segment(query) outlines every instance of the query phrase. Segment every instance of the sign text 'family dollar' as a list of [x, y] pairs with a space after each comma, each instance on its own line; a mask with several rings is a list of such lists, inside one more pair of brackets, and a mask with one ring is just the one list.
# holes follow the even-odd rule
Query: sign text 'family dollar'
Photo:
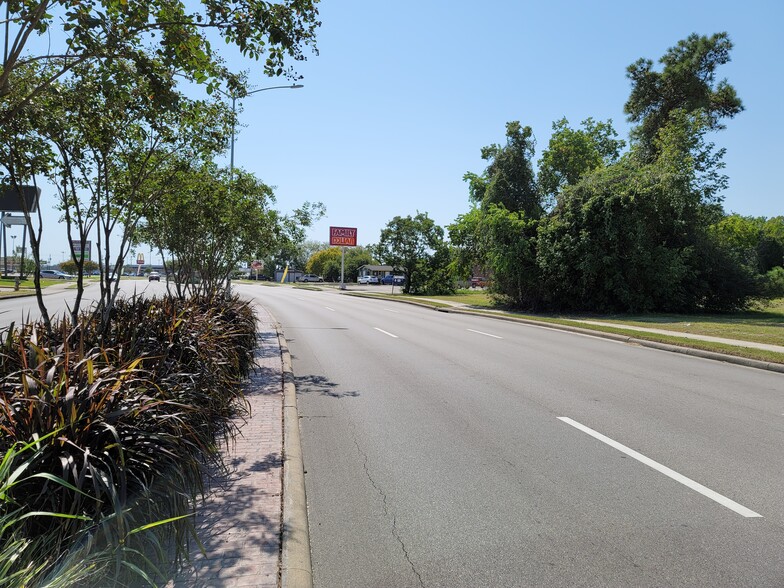
[[357, 246], [357, 228], [339, 227], [330, 227], [330, 246]]

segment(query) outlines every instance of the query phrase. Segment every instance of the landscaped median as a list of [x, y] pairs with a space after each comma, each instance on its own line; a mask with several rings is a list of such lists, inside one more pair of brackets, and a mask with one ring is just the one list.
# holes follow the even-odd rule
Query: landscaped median
[[247, 412], [241, 385], [251, 369], [256, 341], [256, 320], [247, 302], [221, 297], [180, 300], [173, 297], [117, 300], [108, 330], [101, 330], [99, 322], [86, 317], [75, 328], [63, 319], [49, 333], [41, 323], [5, 329], [0, 348], [0, 585], [12, 587], [155, 585], [166, 579], [170, 562], [187, 554], [187, 543], [193, 534], [192, 515], [209, 473], [223, 467], [218, 446], [229, 441], [238, 431], [233, 419]]
[[[604, 316], [559, 316], [521, 313], [495, 304], [485, 292], [470, 292], [449, 296], [424, 297], [375, 293], [354, 292], [349, 295], [385, 299], [431, 307], [441, 311], [467, 313], [499, 319], [546, 325], [563, 329], [611, 336], [612, 338], [727, 361], [733, 361], [747, 365], [784, 372], [784, 352], [744, 346], [746, 342], [763, 344], [784, 348], [784, 299], [775, 301], [765, 308], [755, 311], [721, 315], [682, 315]], [[727, 343], [688, 337], [720, 337], [732, 341]], [[668, 333], [652, 332], [647, 328]]]

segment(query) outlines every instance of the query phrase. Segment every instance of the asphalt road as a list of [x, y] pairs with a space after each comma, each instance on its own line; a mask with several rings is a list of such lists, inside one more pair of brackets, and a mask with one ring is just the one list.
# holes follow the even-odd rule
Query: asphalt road
[[[12, 323], [20, 324], [29, 320], [36, 320], [41, 315], [35, 295], [23, 297], [0, 297], [0, 328], [6, 327]], [[50, 317], [62, 315], [72, 306], [76, 296], [76, 290], [70, 286], [75, 286], [75, 281], [68, 281], [67, 283], [59, 284], [44, 289], [44, 300]], [[147, 296], [162, 295], [166, 293], [166, 287], [165, 282], [149, 282], [145, 279], [123, 278], [120, 283], [120, 296], [129, 296], [139, 293]], [[82, 309], [88, 308], [100, 295], [100, 287], [98, 282], [92, 282], [85, 288], [81, 305]]]
[[300, 410], [315, 583], [317, 587], [424, 586], [784, 586], [784, 466], [784, 379], [782, 375], [584, 336], [478, 317], [445, 314], [406, 305], [343, 296], [335, 292], [254, 285], [237, 286], [239, 292], [257, 297], [281, 323], [292, 354]]

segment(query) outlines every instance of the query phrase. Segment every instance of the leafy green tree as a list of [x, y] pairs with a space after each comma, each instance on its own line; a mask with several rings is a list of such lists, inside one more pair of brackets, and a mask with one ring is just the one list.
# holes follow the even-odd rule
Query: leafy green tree
[[217, 168], [213, 163], [200, 167], [181, 171], [173, 184], [178, 190], [165, 193], [149, 202], [145, 212], [146, 222], [138, 236], [160, 250], [169, 252], [172, 261], [168, 262], [177, 294], [182, 298], [188, 293], [213, 295], [225, 286], [233, 270], [243, 260], [260, 257], [273, 246], [276, 235], [280, 230], [278, 214], [269, 207], [273, 199], [272, 189], [245, 171], [235, 169], [230, 186], [228, 170]]
[[454, 282], [451, 271], [451, 259], [448, 246], [444, 239], [444, 230], [440, 227], [425, 213], [418, 213], [415, 217], [394, 217], [381, 232], [379, 243], [375, 251], [383, 262], [401, 270], [407, 279], [403, 291], [408, 294], [437, 294], [454, 290]]
[[506, 145], [494, 144], [481, 149], [481, 158], [489, 163], [483, 174], [466, 173], [463, 179], [469, 183], [469, 192], [471, 200], [484, 208], [492, 204], [501, 204], [511, 211], [523, 211], [528, 218], [539, 218], [544, 210], [536, 182], [532, 161], [535, 150], [535, 142], [531, 127], [522, 127], [518, 121], [513, 121], [506, 124]]
[[759, 295], [759, 282], [745, 261], [729, 248], [724, 247], [705, 230], [705, 219], [713, 213], [691, 189], [690, 175], [682, 169], [674, 168], [665, 160], [643, 165], [628, 155], [618, 163], [596, 171], [563, 192], [562, 199], [551, 218], [540, 229], [537, 247], [537, 264], [541, 272], [543, 305], [551, 308], [600, 312], [723, 311], [745, 308], [753, 297]]
[[[154, 99], [154, 88], [145, 85], [130, 62], [117, 60], [97, 68], [89, 64], [74, 68], [66, 80], [57, 84], [58, 93], [47, 93], [50, 116], [42, 121], [40, 130], [55, 147], [57, 156], [50, 169], [50, 178], [58, 190], [63, 219], [72, 242], [84, 242], [91, 230], [97, 233], [98, 262], [101, 272], [101, 302], [96, 312], [101, 312], [106, 325], [118, 291], [119, 279], [110, 281], [108, 277], [121, 275], [124, 260], [135, 241], [135, 231], [149, 201], [158, 199], [170, 189], [172, 177], [191, 160], [204, 160], [225, 149], [231, 128], [231, 114], [223, 104], [189, 100], [180, 95], [177, 108], [173, 110], [168, 102], [160, 103]], [[81, 270], [78, 275], [79, 292], [72, 313], [73, 321], [78, 316], [82, 279]], [[79, 266], [82, 260], [72, 251], [72, 257]]]
[[735, 214], [724, 217], [718, 222], [710, 227], [710, 231], [721, 244], [731, 249], [744, 258], [763, 275], [778, 266], [784, 266], [784, 217], [775, 217], [768, 219], [764, 217], [746, 217]]
[[339, 247], [330, 247], [313, 253], [305, 265], [305, 272], [312, 273], [321, 276], [327, 281], [338, 281], [340, 277], [341, 257], [341, 252]]
[[[282, 249], [294, 250], [301, 242], [305, 229], [322, 213], [323, 205], [307, 203], [290, 215], [285, 215], [272, 208], [275, 201], [273, 190], [249, 172], [235, 168], [230, 178], [229, 170], [217, 167], [214, 163], [205, 163], [198, 166], [182, 167], [167, 183], [168, 189], [155, 198], [146, 200], [144, 211], [145, 221], [137, 236], [137, 241], [150, 244], [168, 257], [164, 257], [167, 270], [173, 277], [173, 286], [180, 297], [195, 293], [211, 295], [224, 289], [236, 267], [248, 259], [268, 259]], [[273, 264], [265, 263], [265, 271], [274, 272]]]
[[485, 209], [475, 209], [464, 215], [459, 216], [456, 222], [449, 227], [450, 240], [456, 249], [455, 266], [460, 275], [468, 275], [476, 264], [490, 273], [489, 291], [518, 307], [536, 308], [540, 300], [540, 273], [536, 263], [537, 232], [540, 221], [526, 218], [522, 212], [511, 212], [498, 205], [491, 205]]
[[568, 119], [564, 118], [553, 123], [553, 131], [547, 148], [539, 161], [538, 183], [542, 196], [552, 203], [565, 186], [576, 184], [584, 174], [617, 161], [625, 145], [624, 141], [616, 138], [617, 134], [612, 125], [612, 121], [596, 122], [591, 117], [582, 122], [582, 129], [570, 129]]
[[778, 216], [766, 220], [763, 226], [761, 239], [757, 247], [757, 254], [760, 272], [769, 272], [778, 267], [784, 267], [784, 216]]
[[673, 111], [680, 110], [690, 116], [699, 114], [710, 131], [724, 128], [721, 119], [732, 118], [743, 110], [743, 105], [734, 88], [725, 80], [716, 81], [716, 69], [729, 62], [732, 44], [727, 33], [722, 31], [709, 37], [693, 34], [670, 48], [660, 60], [663, 67], [661, 72], [654, 71], [652, 60], [641, 58], [627, 68], [627, 75], [632, 85], [632, 91], [624, 107], [629, 120], [637, 124], [631, 134], [640, 147], [639, 155], [647, 162], [653, 161], [657, 153], [655, 142], [661, 129], [669, 123]]
[[359, 246], [357, 247], [347, 248], [345, 260], [344, 276], [346, 280], [357, 280], [360, 267], [364, 265], [377, 264], [378, 262], [369, 248]]
[[[339, 281], [341, 268], [341, 247], [331, 247], [313, 253], [305, 266], [306, 272], [319, 275], [328, 281]], [[375, 261], [369, 250], [362, 246], [346, 248], [344, 263], [344, 280], [357, 280], [358, 272], [360, 266], [374, 263]]]
[[297, 248], [297, 253], [293, 261], [293, 266], [299, 269], [305, 268], [307, 272], [320, 274], [320, 272], [311, 272], [307, 269], [307, 265], [312, 256], [316, 253], [330, 248], [329, 244], [326, 242], [311, 240], [304, 240]]
[[[264, 75], [296, 77], [296, 73], [286, 63], [288, 59], [305, 60], [304, 47], [315, 47], [315, 32], [319, 25], [317, 0], [284, 0], [272, 3], [261, 0], [237, 0], [229, 4], [222, 0], [202, 0], [195, 2], [180, 0], [101, 0], [78, 2], [71, 0], [9, 0], [10, 21], [17, 33], [11, 40], [4, 67], [0, 72], [0, 125], [4, 126], [33, 99], [74, 68], [85, 64], [108, 63], [116, 59], [128, 60], [147, 84], [159, 91], [168, 85], [168, 79], [173, 72], [199, 83], [209, 83], [208, 90], [212, 90], [227, 73], [207, 37], [216, 32], [226, 42], [237, 47], [243, 55], [255, 59], [264, 58]], [[66, 38], [66, 46], [47, 54], [32, 54], [26, 51], [28, 42], [35, 35], [51, 35], [51, 29], [59, 26]], [[14, 75], [31, 64], [43, 64], [51, 73], [30, 86], [17, 84]], [[242, 85], [235, 83], [231, 93], [243, 93]], [[146, 51], [151, 44], [154, 52]]]
[[85, 260], [81, 269], [77, 264], [76, 262], [72, 260], [61, 262], [60, 267], [63, 272], [75, 275], [78, 273], [80, 269], [86, 274], [89, 274], [99, 270], [99, 264], [90, 260]]

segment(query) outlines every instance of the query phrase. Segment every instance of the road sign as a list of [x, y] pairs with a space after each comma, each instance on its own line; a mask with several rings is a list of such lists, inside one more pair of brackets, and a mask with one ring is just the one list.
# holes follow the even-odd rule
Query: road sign
[[83, 250], [80, 241], [71, 241], [72, 247], [76, 258], [82, 257], [86, 260], [91, 261], [91, 252], [92, 244], [90, 240], [86, 240], [84, 243], [84, 248]]
[[[8, 212], [36, 212], [41, 191], [37, 186], [21, 186], [17, 189], [9, 186], [4, 186], [0, 187], [0, 210]], [[21, 199], [24, 198], [24, 203]]]
[[357, 228], [341, 227], [330, 227], [330, 246], [351, 246], [353, 247], [357, 245]]
[[2, 218], [2, 222], [5, 226], [9, 227], [13, 225], [27, 225], [25, 216], [13, 216], [7, 215]]

